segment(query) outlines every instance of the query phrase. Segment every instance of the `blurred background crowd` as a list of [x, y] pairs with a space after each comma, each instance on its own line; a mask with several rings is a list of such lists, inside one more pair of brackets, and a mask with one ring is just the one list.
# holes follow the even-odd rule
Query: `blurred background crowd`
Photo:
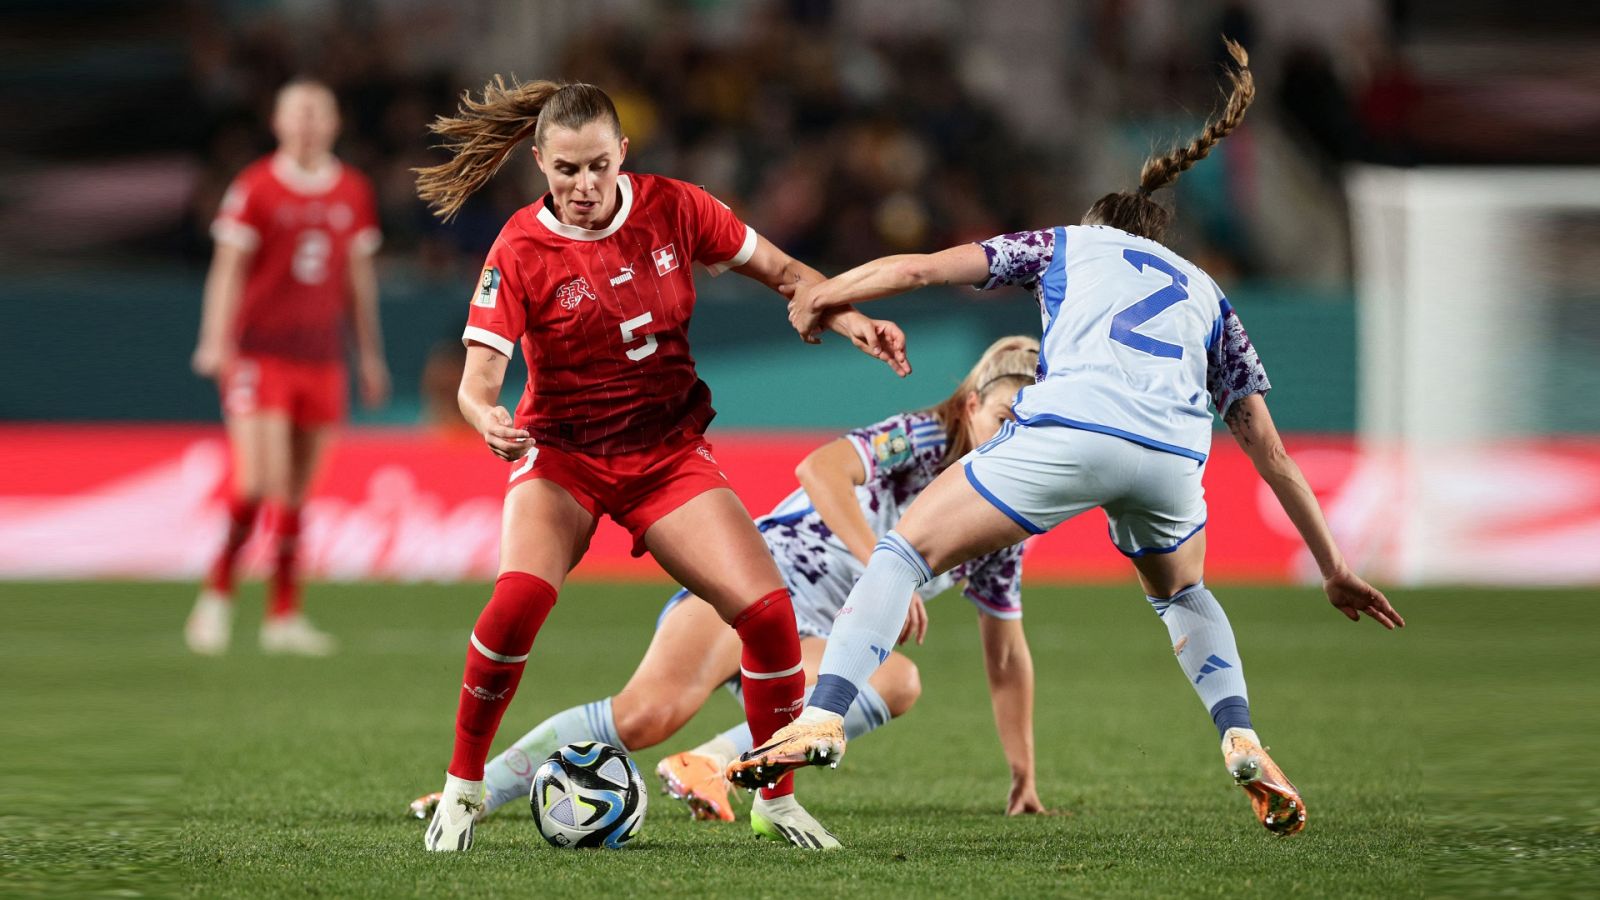
[[[885, 252], [928, 250], [1009, 230], [1073, 222], [1099, 194], [1132, 186], [1144, 156], [1192, 134], [1219, 100], [1223, 33], [1248, 47], [1262, 92], [1243, 127], [1177, 184], [1174, 246], [1235, 290], [1343, 307], [1322, 329], [1339, 369], [1353, 360], [1352, 246], [1344, 179], [1350, 163], [1578, 163], [1595, 160], [1600, 142], [1600, 66], [1592, 36], [1600, 8], [1544, 6], [1540, 17], [1488, 0], [698, 0], [211, 0], [59, 0], [11, 7], [0, 43], [8, 49], [0, 107], [14, 139], [1, 151], [0, 258], [11, 272], [0, 295], [15, 310], [40, 291], [99, 310], [108, 278], [122, 285], [154, 342], [185, 342], [198, 313], [198, 279], [211, 249], [207, 228], [229, 179], [272, 145], [266, 125], [274, 90], [293, 74], [312, 75], [332, 85], [346, 113], [339, 155], [374, 179], [381, 202], [383, 299], [400, 397], [425, 381], [420, 359], [459, 329], [459, 304], [500, 224], [544, 189], [525, 152], [448, 227], [431, 219], [414, 195], [410, 168], [436, 160], [425, 125], [492, 74], [596, 82], [616, 97], [632, 147], [628, 167], [703, 183], [777, 244], [830, 273]], [[166, 408], [129, 397], [130, 416], [210, 417], [203, 387], [172, 381]], [[1353, 426], [1349, 382], [1339, 377], [1316, 406], [1336, 430]], [[0, 413], [26, 418], [47, 414], [14, 396]], [[162, 370], [183, 379], [182, 355], [175, 353]], [[1028, 312], [996, 327], [1026, 327]]]
[[1145, 152], [1191, 131], [1216, 102], [1224, 33], [1248, 47], [1264, 91], [1243, 130], [1182, 182], [1180, 248], [1225, 278], [1231, 273], [1348, 278], [1348, 254], [1337, 173], [1349, 161], [1562, 161], [1592, 154], [1600, 128], [1600, 92], [1592, 56], [1524, 53], [1527, 43], [1563, 41], [1560, 21], [1542, 25], [1498, 4], [1414, 2], [1163, 2], [1159, 0], [676, 0], [468, 0], [446, 4], [404, 0], [157, 2], [133, 4], [64, 0], [16, 17], [12, 43], [71, 24], [77, 48], [34, 76], [44, 96], [64, 91], [63, 70], [110, 104], [63, 101], [41, 135], [10, 151], [33, 188], [10, 193], [8, 219], [58, 223], [24, 231], [24, 245], [60, 243], [204, 260], [210, 247], [205, 228], [230, 177], [271, 144], [264, 122], [274, 90], [292, 74], [310, 74], [331, 83], [346, 109], [343, 155], [379, 185], [390, 262], [437, 271], [471, 270], [509, 212], [534, 196], [531, 168], [519, 154], [518, 177], [500, 179], [449, 229], [433, 223], [413, 196], [409, 168], [432, 160], [424, 125], [491, 74], [597, 82], [617, 98], [632, 145], [631, 167], [700, 182], [733, 204], [757, 229], [802, 258], [837, 267], [887, 252], [931, 248], [1015, 228], [1070, 221], [1099, 194], [1130, 185]]

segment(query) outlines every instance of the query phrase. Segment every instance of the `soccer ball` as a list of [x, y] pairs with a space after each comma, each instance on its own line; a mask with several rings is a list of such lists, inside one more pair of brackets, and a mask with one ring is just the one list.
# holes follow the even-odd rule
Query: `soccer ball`
[[531, 812], [538, 829], [547, 842], [558, 848], [620, 848], [638, 833], [646, 811], [647, 795], [640, 775], [633, 761], [619, 749], [600, 742], [579, 742], [557, 749], [534, 773], [530, 795]]

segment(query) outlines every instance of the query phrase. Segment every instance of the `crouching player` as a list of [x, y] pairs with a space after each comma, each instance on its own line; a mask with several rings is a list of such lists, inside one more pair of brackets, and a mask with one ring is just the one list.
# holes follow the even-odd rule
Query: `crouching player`
[[[992, 344], [951, 396], [932, 409], [902, 414], [850, 433], [811, 452], [795, 471], [802, 486], [756, 523], [793, 596], [807, 681], [812, 682], [834, 620], [880, 538], [923, 488], [950, 464], [997, 434], [1017, 390], [1035, 380], [1039, 344], [1030, 337], [1011, 337]], [[548, 718], [486, 765], [484, 815], [509, 802], [526, 799], [536, 766], [559, 746], [578, 741], [597, 740], [634, 752], [668, 740], [699, 711], [718, 685], [738, 691], [740, 642], [707, 601], [681, 590], [668, 601], [647, 652], [626, 686], [616, 695], [568, 709]], [[920, 595], [931, 598], [964, 580], [966, 596], [977, 606], [992, 703], [1001, 743], [1012, 774], [1006, 813], [1036, 813], [1043, 809], [1036, 792], [1032, 733], [1033, 669], [1020, 618], [1021, 543], [976, 558], [923, 585]], [[657, 768], [668, 793], [684, 801], [697, 818], [734, 821], [722, 769], [753, 745], [748, 725], [740, 724], [692, 750], [667, 756]], [[883, 664], [864, 685], [845, 718], [848, 734], [859, 737], [906, 713], [921, 693], [916, 665], [903, 654], [886, 649]], [[752, 809], [751, 823], [756, 835], [810, 846], [808, 836], [792, 832]], [[897, 642], [922, 638], [928, 623], [921, 599], [915, 600]], [[431, 794], [412, 803], [414, 814], [428, 818], [439, 795]]]

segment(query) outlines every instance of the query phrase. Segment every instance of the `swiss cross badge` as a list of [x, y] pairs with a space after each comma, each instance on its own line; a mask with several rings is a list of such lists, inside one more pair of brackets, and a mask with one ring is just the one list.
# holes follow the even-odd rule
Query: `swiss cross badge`
[[669, 244], [652, 251], [652, 256], [658, 276], [663, 276], [679, 267], [673, 244]]

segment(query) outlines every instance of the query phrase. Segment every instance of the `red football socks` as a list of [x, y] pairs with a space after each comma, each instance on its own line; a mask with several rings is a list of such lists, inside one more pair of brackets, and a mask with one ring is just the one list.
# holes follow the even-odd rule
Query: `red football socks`
[[207, 576], [206, 585], [208, 589], [231, 597], [235, 584], [235, 570], [239, 554], [251, 535], [259, 506], [259, 501], [242, 499], [235, 496], [229, 500], [229, 523], [224, 543]]
[[488, 752], [506, 708], [515, 693], [535, 637], [556, 602], [556, 589], [544, 580], [523, 572], [507, 572], [498, 577], [491, 597], [475, 625], [466, 658], [465, 671], [458, 709], [454, 750], [448, 773], [462, 779], [481, 782]]
[[298, 567], [298, 554], [301, 525], [301, 510], [297, 507], [280, 507], [278, 511], [275, 564], [271, 583], [270, 598], [267, 614], [268, 618], [278, 618], [294, 614], [299, 610], [301, 601]]
[[[799, 712], [803, 703], [804, 677], [796, 620], [788, 590], [780, 589], [762, 597], [739, 614], [732, 623], [743, 644], [741, 666], [744, 706], [755, 747], [763, 746], [776, 730], [791, 722]], [[774, 788], [761, 788], [760, 795], [767, 799], [790, 795], [794, 791], [792, 774], [780, 779]]]

